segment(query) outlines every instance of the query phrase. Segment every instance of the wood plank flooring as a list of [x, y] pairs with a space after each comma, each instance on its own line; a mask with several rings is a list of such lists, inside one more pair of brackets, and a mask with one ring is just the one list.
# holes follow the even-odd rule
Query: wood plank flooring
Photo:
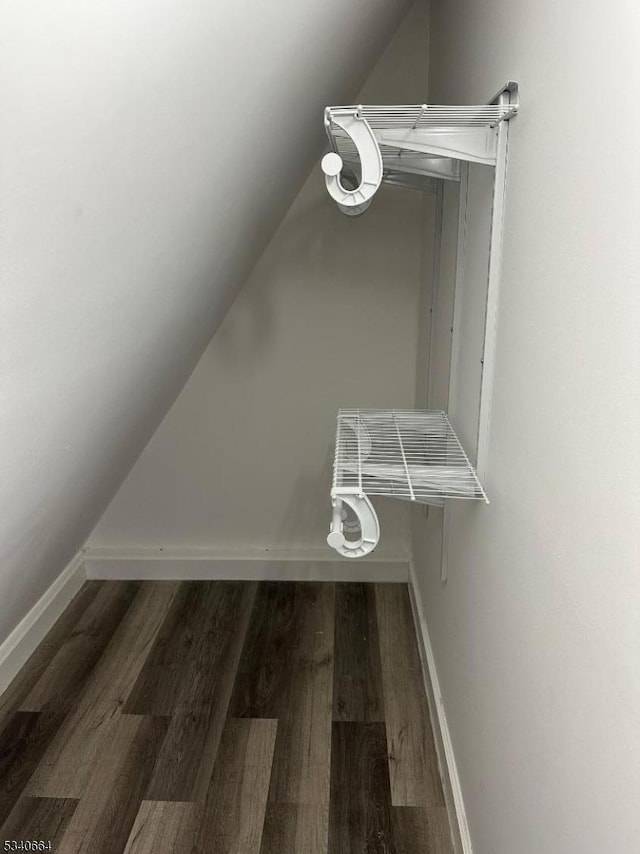
[[448, 820], [439, 776], [406, 584], [259, 582], [91, 582], [87, 583], [0, 699], [0, 841], [44, 840], [59, 854], [386, 854], [452, 854]]

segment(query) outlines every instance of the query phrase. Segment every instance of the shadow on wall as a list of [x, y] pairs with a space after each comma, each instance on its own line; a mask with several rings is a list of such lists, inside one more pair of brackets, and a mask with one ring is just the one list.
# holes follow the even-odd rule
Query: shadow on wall
[[[331, 508], [328, 486], [331, 482], [331, 475], [333, 455], [328, 451], [321, 470], [308, 471], [299, 475], [295, 480], [290, 491], [288, 502], [280, 529], [275, 534], [275, 547], [290, 548], [291, 544], [300, 543], [307, 548], [309, 547], [309, 533], [316, 531], [320, 528], [318, 517], [324, 511], [326, 518], [326, 527], [328, 533]], [[324, 508], [318, 500], [319, 481], [327, 486], [326, 494], [327, 498]], [[319, 550], [326, 548], [328, 557], [333, 554], [325, 539], [319, 539], [312, 546]]]
[[[280, 333], [278, 324], [283, 312], [278, 308], [275, 292], [280, 286], [282, 277], [295, 282], [296, 289], [301, 293], [308, 292], [310, 300], [315, 299], [318, 279], [309, 275], [309, 270], [321, 270], [329, 298], [334, 299], [336, 312], [340, 312], [340, 303], [336, 300], [335, 285], [344, 275], [344, 246], [349, 237], [344, 229], [353, 229], [353, 254], [358, 255], [367, 251], [366, 243], [369, 239], [366, 218], [358, 220], [341, 213], [326, 193], [323, 182], [313, 175], [313, 196], [309, 199], [305, 190], [291, 210], [274, 238], [272, 245], [276, 251], [270, 247], [257, 266], [252, 278], [255, 282], [242, 293], [246, 304], [243, 313], [230, 311], [216, 335], [216, 357], [230, 373], [244, 374], [248, 367], [260, 362], [269, 349], [269, 342]], [[358, 288], [357, 276], [349, 279], [348, 286], [352, 291]]]

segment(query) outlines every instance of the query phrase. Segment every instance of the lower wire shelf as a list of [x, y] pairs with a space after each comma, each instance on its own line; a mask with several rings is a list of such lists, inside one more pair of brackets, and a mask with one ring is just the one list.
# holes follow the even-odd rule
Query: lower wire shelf
[[[370, 496], [384, 496], [442, 507], [448, 498], [489, 501], [480, 482], [444, 411], [341, 409], [338, 413], [331, 499], [333, 508], [328, 544], [343, 556], [352, 558], [363, 557], [374, 549], [380, 539], [380, 526]], [[345, 536], [347, 513], [345, 505], [355, 514], [358, 523], [356, 536], [353, 540]]]

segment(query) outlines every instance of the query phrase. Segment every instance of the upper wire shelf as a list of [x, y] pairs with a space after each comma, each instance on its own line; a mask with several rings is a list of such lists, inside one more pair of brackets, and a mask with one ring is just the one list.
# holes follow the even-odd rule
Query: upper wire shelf
[[330, 134], [339, 134], [342, 130], [333, 118], [356, 109], [360, 118], [365, 119], [373, 130], [396, 129], [414, 130], [424, 128], [496, 127], [499, 123], [512, 117], [517, 111], [517, 104], [462, 105], [422, 105], [366, 105], [327, 107], [325, 113], [325, 123]]
[[497, 163], [499, 128], [518, 112], [518, 86], [510, 82], [489, 104], [473, 105], [358, 105], [325, 107], [324, 122], [331, 150], [323, 159], [322, 164], [328, 191], [345, 214], [355, 216], [365, 212], [382, 181], [423, 189], [433, 188], [433, 184], [425, 183], [425, 178], [460, 181], [462, 163], [473, 163], [495, 167]]

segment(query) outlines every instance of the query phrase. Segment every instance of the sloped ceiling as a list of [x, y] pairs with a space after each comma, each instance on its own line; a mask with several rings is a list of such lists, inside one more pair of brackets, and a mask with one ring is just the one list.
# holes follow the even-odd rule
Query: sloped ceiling
[[409, 5], [405, 0], [327, 0], [321, 2], [237, 0], [223, 4], [209, 0], [67, 0], [54, 4], [38, 0], [9, 0], [2, 5], [0, 28], [3, 132], [0, 205], [2, 298], [0, 355], [2, 372], [0, 502], [0, 639], [4, 638], [78, 549], [182, 385], [321, 151], [323, 105], [351, 99]]

